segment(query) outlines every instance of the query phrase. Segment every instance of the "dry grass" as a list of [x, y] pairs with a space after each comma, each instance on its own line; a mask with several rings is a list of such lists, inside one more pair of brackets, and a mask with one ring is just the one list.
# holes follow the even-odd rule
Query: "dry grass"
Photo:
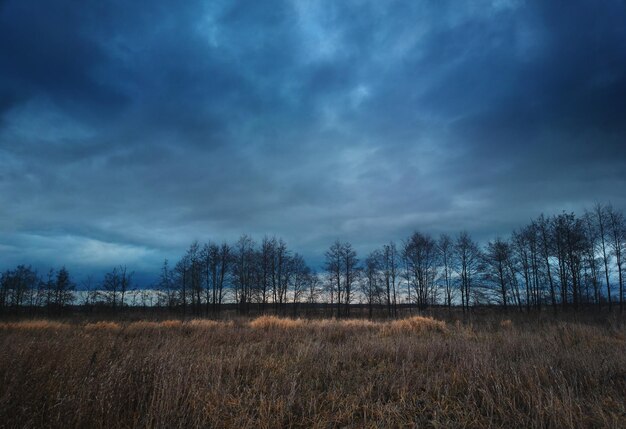
[[129, 331], [140, 331], [153, 330], [157, 330], [162, 327], [160, 322], [150, 321], [136, 321], [138, 322], [133, 322], [127, 325], [126, 328]]
[[49, 320], [29, 320], [25, 321], [22, 321], [10, 323], [4, 323], [0, 324], [0, 329], [4, 330], [54, 330], [53, 331], [66, 329], [70, 328], [71, 325], [65, 323]]
[[276, 329], [289, 329], [300, 328], [306, 325], [306, 321], [301, 319], [295, 319], [281, 318], [274, 316], [262, 316], [257, 318], [250, 321], [249, 326], [254, 329], [261, 329], [265, 330]]
[[167, 320], [159, 323], [159, 328], [172, 329], [181, 328], [183, 324], [184, 323], [178, 320]]
[[152, 321], [138, 321], [130, 323], [126, 326], [126, 330], [133, 333], [149, 331], [158, 330], [156, 331], [165, 330], [171, 330], [173, 329], [178, 330], [183, 327], [183, 322], [179, 320], [167, 320], [158, 322]]
[[225, 322], [212, 320], [202, 319], [194, 319], [186, 323], [186, 325], [192, 328], [197, 329], [217, 329], [222, 326], [230, 326], [234, 322], [230, 321]]
[[416, 333], [437, 332], [444, 333], [448, 332], [444, 321], [436, 320], [430, 317], [415, 316], [404, 319], [385, 322], [376, 322], [365, 320], [350, 319], [346, 320], [329, 319], [317, 320], [297, 319], [281, 318], [274, 316], [261, 316], [250, 321], [249, 326], [254, 329], [271, 330], [279, 329], [286, 330], [300, 329], [333, 330], [345, 332], [352, 331], [374, 331], [388, 333]]
[[102, 322], [83, 325], [41, 321], [0, 324], [0, 427], [161, 427], [227, 427], [248, 428], [305, 427], [626, 427], [626, 331], [623, 326], [606, 326], [566, 322], [540, 325], [495, 322], [478, 327], [418, 317], [388, 322], [325, 320], [295, 320], [265, 317], [250, 321], [220, 322], [206, 320], [120, 323]]
[[98, 321], [100, 322], [87, 323], [84, 328], [86, 332], [103, 331], [120, 331], [122, 328], [119, 323], [107, 321]]
[[448, 330], [444, 321], [435, 320], [434, 318], [415, 316], [408, 318], [389, 322], [386, 327], [389, 332], [394, 333], [398, 333], [402, 332], [407, 333], [421, 333], [430, 332], [447, 333]]
[[506, 330], [512, 329], [513, 323], [510, 319], [506, 319], [501, 321], [500, 322], [500, 327], [503, 329], [508, 329]]

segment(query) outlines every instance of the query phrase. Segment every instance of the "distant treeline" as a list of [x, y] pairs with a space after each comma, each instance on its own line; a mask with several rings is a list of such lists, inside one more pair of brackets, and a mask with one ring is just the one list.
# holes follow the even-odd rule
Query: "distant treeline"
[[367, 307], [369, 316], [383, 314], [396, 317], [399, 306], [423, 309], [436, 305], [449, 307], [460, 306], [464, 312], [477, 305], [497, 305], [505, 309], [529, 310], [549, 307], [553, 310], [594, 306], [610, 310], [617, 305], [623, 311], [624, 294], [623, 257], [626, 247], [626, 225], [623, 214], [609, 205], [598, 205], [580, 215], [565, 212], [549, 217], [542, 215], [506, 238], [496, 238], [482, 247], [465, 231], [454, 237], [444, 234], [434, 237], [422, 232], [415, 232], [400, 243], [388, 242], [361, 259], [349, 242], [335, 241], [326, 252], [324, 269], [317, 273], [308, 266], [301, 255], [290, 250], [281, 238], [265, 237], [259, 244], [246, 234], [234, 243], [192, 243], [184, 255], [172, 266], [166, 259], [161, 268], [159, 280], [150, 290], [135, 290], [132, 274], [124, 265], [114, 268], [98, 282], [88, 279], [79, 299], [67, 268], [52, 270], [42, 277], [30, 267], [22, 265], [1, 274], [0, 281], [0, 311], [6, 313], [26, 308], [62, 312], [70, 306], [80, 305], [86, 308], [105, 307], [114, 312], [129, 306], [165, 307], [184, 316], [218, 315], [226, 303], [244, 315], [253, 311], [298, 316], [300, 307], [324, 304], [329, 315], [348, 317], [354, 304]]

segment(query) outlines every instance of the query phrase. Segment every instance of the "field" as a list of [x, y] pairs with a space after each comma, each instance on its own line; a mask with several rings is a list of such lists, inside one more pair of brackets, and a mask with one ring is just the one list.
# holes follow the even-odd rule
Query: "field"
[[158, 427], [162, 428], [213, 427], [260, 428], [297, 427], [616, 427], [626, 427], [626, 328], [620, 319], [575, 321], [537, 318], [531, 322], [508, 317], [486, 317], [471, 322], [415, 317], [395, 321], [337, 320], [290, 320], [266, 316], [255, 319], [170, 321], [70, 321], [35, 320], [0, 323], [0, 427]]

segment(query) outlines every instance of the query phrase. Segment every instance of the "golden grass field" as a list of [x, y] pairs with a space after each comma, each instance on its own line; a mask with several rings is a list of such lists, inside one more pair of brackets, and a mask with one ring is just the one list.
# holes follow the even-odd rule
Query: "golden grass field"
[[479, 326], [415, 317], [395, 321], [335, 320], [292, 320], [266, 316], [250, 320], [213, 321], [205, 320], [149, 322], [61, 322], [41, 320], [0, 323], [0, 427], [73, 427], [96, 428], [139, 427], [178, 428], [200, 427], [271, 428], [294, 427], [430, 427], [434, 428], [477, 427], [626, 427], [626, 330], [622, 323], [600, 324], [554, 321], [550, 323], [520, 324], [503, 318]]

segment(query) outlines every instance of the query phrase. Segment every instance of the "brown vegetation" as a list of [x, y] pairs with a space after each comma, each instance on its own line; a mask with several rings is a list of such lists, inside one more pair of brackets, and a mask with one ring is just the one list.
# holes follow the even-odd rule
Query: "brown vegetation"
[[0, 330], [17, 330], [21, 331], [26, 330], [57, 330], [70, 328], [70, 324], [62, 323], [57, 321], [47, 320], [28, 320], [24, 321], [9, 323], [0, 323]]
[[0, 427], [311, 427], [626, 427], [626, 329], [618, 322], [600, 324], [571, 322], [514, 323], [507, 319], [477, 324], [451, 323], [424, 317], [382, 322], [351, 320], [297, 320], [263, 317], [253, 320], [218, 321], [106, 322], [93, 323], [33, 321], [0, 324]]

